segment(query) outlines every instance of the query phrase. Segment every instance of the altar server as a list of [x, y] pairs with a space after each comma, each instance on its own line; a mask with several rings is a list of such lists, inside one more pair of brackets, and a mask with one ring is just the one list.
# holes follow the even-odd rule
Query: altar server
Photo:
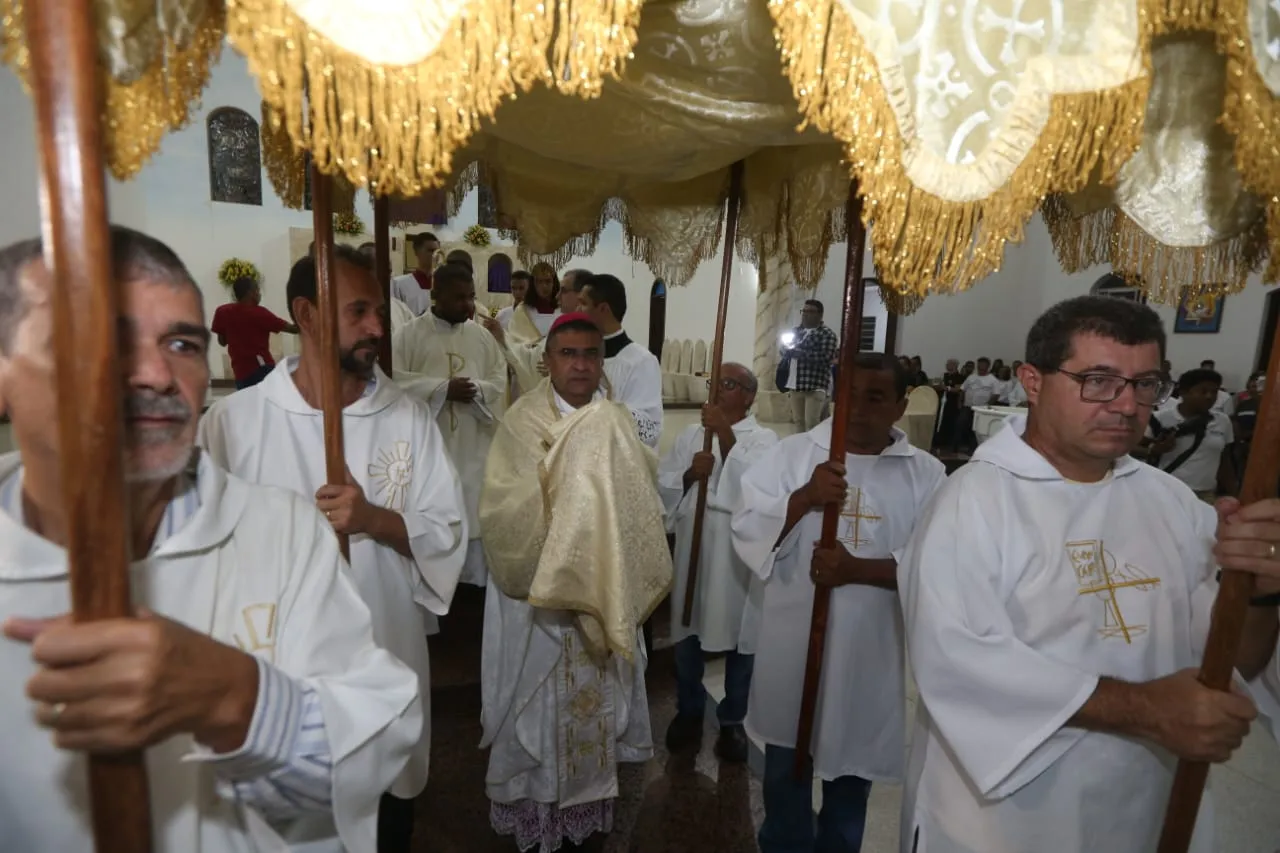
[[[413, 668], [419, 678], [424, 707], [429, 709], [429, 672], [426, 634], [435, 629], [435, 617], [447, 612], [463, 565], [468, 542], [466, 513], [459, 481], [428, 407], [405, 394], [378, 369], [376, 359], [383, 333], [383, 298], [365, 257], [339, 245], [335, 250], [334, 278], [338, 312], [344, 444], [348, 472], [345, 482], [327, 484], [319, 390], [322, 367], [318, 343], [320, 318], [316, 303], [316, 265], [310, 257], [298, 261], [287, 283], [290, 310], [301, 330], [302, 355], [283, 361], [264, 383], [219, 401], [202, 420], [200, 442], [219, 465], [253, 482], [282, 487], [313, 499], [339, 533], [350, 535], [352, 576], [372, 612], [375, 641]], [[407, 850], [413, 822], [412, 800], [426, 785], [430, 741], [429, 720], [411, 761], [383, 800], [382, 850]]]
[[405, 274], [392, 279], [391, 286], [391, 297], [406, 305], [414, 316], [420, 316], [427, 312], [431, 305], [431, 293], [433, 285], [433, 272], [440, 249], [440, 242], [433, 233], [421, 233], [407, 238], [414, 251], [416, 268]]
[[496, 337], [469, 319], [475, 309], [475, 289], [471, 271], [459, 265], [447, 264], [437, 269], [434, 278], [434, 303], [429, 313], [393, 333], [394, 372], [397, 383], [412, 396], [427, 403], [434, 414], [450, 457], [459, 474], [467, 512], [469, 540], [462, 582], [485, 586], [485, 565], [477, 515], [479, 499], [489, 447], [506, 402], [507, 363]]
[[512, 305], [501, 308], [496, 315], [496, 319], [504, 330], [508, 328], [514, 316], [514, 311], [522, 306], [529, 290], [532, 285], [532, 275], [524, 270], [517, 270], [512, 274], [510, 283], [511, 289]]
[[[659, 467], [659, 488], [666, 508], [668, 530], [675, 534], [675, 580], [671, 596], [671, 638], [674, 642], [678, 688], [677, 713], [666, 734], [667, 747], [674, 752], [695, 745], [701, 737], [706, 694], [703, 684], [705, 652], [726, 652], [725, 697], [716, 709], [721, 731], [714, 750], [724, 760], [740, 762], [748, 758], [748, 743], [743, 728], [751, 680], [762, 592], [761, 582], [734, 552], [730, 528], [731, 514], [740, 496], [742, 475], [778, 440], [776, 433], [759, 425], [750, 412], [757, 390], [757, 378], [743, 365], [726, 362], [721, 368], [718, 405], [705, 405], [701, 424], [691, 424], [678, 437]], [[693, 613], [688, 628], [682, 622], [700, 478], [708, 488]], [[705, 430], [713, 433], [712, 453], [703, 452]]]
[[[810, 431], [783, 439], [744, 475], [740, 505], [731, 523], [738, 556], [765, 582], [762, 618], [746, 726], [765, 744], [764, 820], [758, 836], [762, 853], [803, 850], [855, 853], [860, 849], [871, 783], [901, 781], [904, 767], [904, 650], [895, 579], [896, 562], [925, 506], [946, 475], [938, 459], [912, 446], [904, 433], [892, 425], [904, 414], [909, 376], [897, 359], [887, 354], [859, 354], [852, 374], [843, 463], [829, 463], [833, 421], [827, 419]], [[815, 839], [811, 780], [796, 781], [793, 770], [815, 585], [831, 587], [825, 654], [811, 751], [814, 773], [823, 780], [823, 800]], [[835, 548], [819, 548], [824, 508], [835, 502], [842, 506]]]
[[516, 308], [501, 340], [507, 360], [513, 371], [515, 383], [513, 397], [538, 385], [546, 374], [543, 358], [545, 348], [544, 339], [552, 324], [561, 314], [558, 307], [560, 284], [553, 267], [543, 261], [532, 267], [532, 284], [522, 305]]
[[[1223, 762], [1241, 742], [1256, 711], [1247, 697], [1205, 688], [1197, 679], [1219, 566], [1259, 573], [1259, 593], [1276, 590], [1279, 502], [1271, 500], [1243, 508], [1229, 499], [1214, 509], [1200, 502], [1184, 483], [1129, 456], [1171, 386], [1160, 371], [1166, 337], [1159, 317], [1148, 307], [1115, 298], [1086, 296], [1059, 303], [1039, 318], [1030, 331], [1020, 378], [1028, 394], [1029, 414], [1013, 418], [938, 492], [898, 569], [912, 668], [921, 693], [902, 813], [903, 853], [1148, 851], [1156, 848], [1177, 758]], [[1269, 622], [1250, 619], [1237, 665], [1247, 678], [1261, 670], [1274, 651], [1274, 611]], [[1191, 849], [1197, 853], [1214, 850], [1211, 794], [1204, 797]]]
[[653, 754], [644, 673], [647, 658], [638, 627], [668, 592], [672, 576], [661, 503], [655, 484], [656, 457], [637, 438], [629, 412], [601, 392], [603, 339], [586, 314], [572, 314], [559, 319], [546, 338], [549, 379], [525, 394], [509, 409], [492, 446], [480, 508], [481, 524], [490, 567], [482, 664], [482, 746], [490, 748], [486, 785], [495, 832], [514, 836], [519, 849], [548, 853], [612, 829], [620, 764], [644, 762]]
[[37, 239], [0, 249], [0, 411], [10, 416], [19, 451], [0, 458], [0, 718], [0, 826], [5, 850], [88, 853], [93, 847], [85, 755], [146, 748], [155, 853], [278, 851], [284, 843], [273, 828], [306, 817], [337, 827], [332, 843], [313, 850], [374, 853], [378, 795], [402, 769], [423, 725], [416, 678], [404, 665], [374, 645], [369, 614], [342, 563], [332, 531], [308, 501], [229, 476], [192, 447], [208, 380], [208, 343], [200, 291], [176, 255], [150, 237], [118, 227], [111, 230], [111, 258], [130, 314], [123, 318], [121, 376], [124, 405], [124, 457], [132, 550], [135, 617], [74, 625], [65, 615], [70, 608], [58, 444], [50, 281]]
[[626, 287], [618, 278], [607, 274], [596, 274], [579, 280], [580, 305], [582, 310], [592, 316], [604, 335], [605, 345], [605, 374], [611, 389], [611, 399], [623, 404], [632, 412], [641, 440], [653, 448], [657, 448], [662, 428], [663, 412], [661, 369], [658, 359], [647, 349], [631, 341], [621, 326], [627, 309]]

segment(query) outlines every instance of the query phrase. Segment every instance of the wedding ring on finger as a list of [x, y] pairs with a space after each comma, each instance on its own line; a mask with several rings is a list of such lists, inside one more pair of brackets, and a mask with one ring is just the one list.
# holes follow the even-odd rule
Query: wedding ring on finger
[[1273, 561], [1277, 559], [1277, 545], [1274, 543], [1270, 543], [1267, 558], [1268, 559]]
[[50, 707], [49, 716], [50, 725], [56, 727], [65, 712], [67, 705], [65, 702], [59, 702], [54, 704]]

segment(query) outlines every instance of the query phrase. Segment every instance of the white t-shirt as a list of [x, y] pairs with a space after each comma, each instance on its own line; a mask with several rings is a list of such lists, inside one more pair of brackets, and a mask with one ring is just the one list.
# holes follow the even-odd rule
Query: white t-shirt
[[964, 395], [964, 406], [970, 408], [989, 404], [1002, 386], [1002, 382], [993, 374], [980, 375], [974, 372], [963, 383], [962, 388]]
[[1220, 389], [1214, 404], [1212, 410], [1216, 412], [1221, 412], [1229, 416], [1235, 414], [1236, 403], [1234, 395], [1225, 390]]
[[[1204, 439], [1188, 459], [1169, 473], [1197, 492], [1210, 491], [1216, 488], [1219, 465], [1223, 450], [1234, 441], [1233, 428], [1229, 416], [1218, 411], [1210, 411], [1212, 419], [1206, 431]], [[1153, 414], [1164, 429], [1172, 429], [1187, 420], [1178, 410], [1179, 401], [1172, 399]], [[1166, 471], [1172, 463], [1193, 446], [1195, 439], [1194, 434], [1186, 434], [1178, 438], [1172, 450], [1161, 456], [1158, 467]], [[1149, 424], [1148, 435], [1154, 437], [1154, 431]]]

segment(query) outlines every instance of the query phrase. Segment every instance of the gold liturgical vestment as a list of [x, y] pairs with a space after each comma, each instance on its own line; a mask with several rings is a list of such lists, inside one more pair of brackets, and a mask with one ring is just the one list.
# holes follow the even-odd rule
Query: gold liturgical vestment
[[484, 548], [493, 581], [504, 594], [540, 608], [574, 611], [587, 649], [600, 660], [609, 650], [629, 661], [634, 659], [636, 630], [667, 594], [672, 580], [672, 565], [666, 541], [662, 503], [656, 488], [656, 454], [640, 442], [629, 410], [609, 400], [598, 400], [562, 417], [549, 381], [545, 380], [509, 408], [491, 445], [478, 515]]

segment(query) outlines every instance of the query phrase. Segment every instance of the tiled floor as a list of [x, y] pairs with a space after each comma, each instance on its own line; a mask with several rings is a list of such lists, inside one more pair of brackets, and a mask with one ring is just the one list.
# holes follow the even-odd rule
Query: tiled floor
[[[650, 662], [648, 685], [657, 754], [653, 760], [626, 776], [614, 834], [593, 844], [591, 853], [751, 853], [757, 849], [754, 836], [763, 814], [759, 779], [745, 767], [721, 765], [710, 752], [715, 738], [710, 715], [702, 750], [695, 756], [671, 757], [660, 744], [674, 712], [674, 673], [671, 652], [665, 646], [664, 607], [655, 620], [658, 650]], [[431, 782], [419, 801], [415, 853], [513, 853], [515, 844], [490, 832], [484, 788], [485, 756], [479, 748], [479, 628], [482, 611], [482, 592], [464, 587], [433, 646], [433, 750]], [[1212, 772], [1213, 794], [1218, 811], [1218, 853], [1275, 853], [1280, 846], [1280, 751], [1259, 725], [1233, 761]], [[873, 788], [863, 853], [897, 853], [900, 788], [883, 785]], [[707, 666], [706, 684], [713, 700], [723, 697], [723, 663], [714, 659]], [[915, 692], [908, 696], [908, 719], [914, 718]], [[821, 803], [820, 788], [815, 785], [815, 805]], [[1098, 851], [1102, 853], [1147, 853], [1143, 851]]]

